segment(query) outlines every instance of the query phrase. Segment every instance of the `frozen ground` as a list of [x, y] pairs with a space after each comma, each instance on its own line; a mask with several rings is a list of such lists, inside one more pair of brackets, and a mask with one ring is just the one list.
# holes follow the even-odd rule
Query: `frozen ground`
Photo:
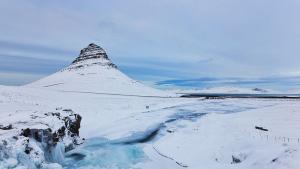
[[[282, 91], [269, 90], [258, 88], [247, 88], [237, 87], [227, 86], [224, 86], [220, 87], [216, 87], [200, 89], [172, 89], [171, 91], [175, 92], [176, 93], [182, 94], [199, 93], [207, 93], [214, 94], [212, 93], [223, 94], [282, 94]], [[292, 93], [296, 94], [300, 92], [293, 91], [295, 92], [290, 92], [290, 94]]]
[[[300, 164], [297, 159], [299, 159], [299, 133], [295, 132], [299, 130], [299, 102], [295, 101], [284, 101], [277, 103], [270, 101], [261, 101], [267, 104], [257, 109], [251, 109], [244, 111], [232, 113], [210, 113], [204, 116], [195, 122], [183, 121], [176, 125], [185, 126], [181, 128], [175, 127], [175, 132], [168, 134], [160, 139], [151, 146], [165, 156], [189, 168], [255, 168], [259, 169], [266, 168], [272, 169], [277, 168], [281, 169], [286, 168], [298, 168]], [[262, 126], [270, 131], [262, 131], [255, 129], [255, 126]], [[236, 105], [240, 105], [241, 100], [231, 100], [237, 102]], [[152, 168], [150, 162], [148, 168]], [[227, 101], [222, 102], [225, 106]], [[254, 102], [249, 99], [248, 102]], [[154, 150], [148, 149], [150, 152]]]
[[[298, 164], [300, 143], [298, 142], [300, 125], [299, 101], [293, 100], [247, 99], [224, 99], [216, 100], [169, 98], [160, 98], [129, 96], [109, 96], [100, 94], [84, 93], [67, 93], [34, 89], [26, 87], [1, 87], [1, 113], [1, 125], [6, 126], [12, 123], [14, 130], [0, 130], [0, 136], [2, 140], [8, 139], [24, 128], [47, 128], [49, 124], [54, 129], [61, 124], [53, 119], [43, 118], [43, 113], [54, 112], [59, 108], [71, 109], [83, 117], [80, 132], [80, 136], [87, 139], [84, 144], [65, 154], [65, 158], [60, 164], [65, 168], [172, 168], [240, 168], [281, 168], [297, 168], [300, 164]], [[23, 166], [22, 162], [9, 159], [0, 162], [2, 168], [8, 168], [14, 166]], [[255, 129], [256, 125], [267, 129], [270, 131], [262, 131]], [[32, 116], [40, 117], [32, 120]]]
[[17, 87], [0, 86], [0, 169], [73, 169], [77, 168], [88, 169], [127, 169], [131, 168], [154, 169], [198, 168], [213, 169], [239, 168], [244, 169], [299, 169], [300, 149], [299, 137], [300, 123], [300, 102], [296, 99], [292, 100], [252, 99], [224, 99], [180, 98], [176, 93], [161, 91], [147, 87], [138, 82], [131, 79], [118, 70], [114, 64], [109, 60], [104, 50], [95, 44], [91, 44], [82, 50], [79, 57], [69, 66], [54, 74], [29, 85]]

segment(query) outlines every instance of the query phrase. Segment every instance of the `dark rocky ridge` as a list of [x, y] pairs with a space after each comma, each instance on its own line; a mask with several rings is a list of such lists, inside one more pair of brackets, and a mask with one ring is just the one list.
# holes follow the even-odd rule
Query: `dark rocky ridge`
[[85, 48], [80, 51], [80, 53], [79, 57], [76, 58], [72, 63], [72, 64], [77, 63], [81, 61], [87, 60], [90, 59], [94, 59], [101, 58], [109, 60], [109, 59], [104, 49], [97, 45], [93, 43], [92, 43], [88, 45], [89, 46]]
[[[72, 62], [72, 65], [77, 64], [84, 61], [94, 59], [102, 59], [102, 61], [98, 60], [91, 64], [99, 64], [103, 63], [111, 67], [117, 68], [117, 66], [116, 65], [112, 63], [107, 54], [105, 50], [101, 47], [93, 43], [91, 43], [85, 48], [80, 51], [80, 55]], [[84, 65], [80, 65], [78, 66], [82, 66]]]
[[110, 69], [117, 69], [117, 66], [111, 61], [106, 52], [103, 48], [93, 43], [91, 43], [85, 48], [83, 48], [80, 52], [79, 56], [67, 67], [61, 70], [61, 72], [68, 71], [74, 71], [81, 70], [87, 68], [91, 66], [99, 66], [103, 68]]

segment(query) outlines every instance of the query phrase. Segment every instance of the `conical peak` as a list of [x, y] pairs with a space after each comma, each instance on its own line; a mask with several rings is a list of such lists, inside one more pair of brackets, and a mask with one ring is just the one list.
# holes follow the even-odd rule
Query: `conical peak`
[[79, 56], [72, 62], [72, 64], [65, 69], [62, 70], [76, 70], [81, 69], [86, 67], [95, 66], [102, 66], [108, 68], [117, 68], [117, 66], [111, 62], [111, 61], [108, 57], [104, 49], [101, 47], [93, 43], [92, 43], [87, 46], [87, 47], [82, 49], [80, 52]]
[[80, 53], [79, 57], [76, 58], [72, 63], [72, 64], [87, 60], [92, 59], [102, 58], [103, 59], [109, 60], [109, 59], [104, 49], [97, 45], [93, 43], [90, 44], [85, 48], [80, 51]]

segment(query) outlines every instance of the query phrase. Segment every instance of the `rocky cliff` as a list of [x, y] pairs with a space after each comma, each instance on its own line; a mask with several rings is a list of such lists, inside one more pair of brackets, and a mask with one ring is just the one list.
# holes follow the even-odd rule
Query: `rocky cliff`
[[94, 65], [99, 65], [104, 66], [108, 68], [117, 68], [117, 67], [109, 58], [105, 50], [101, 47], [93, 43], [91, 43], [85, 48], [80, 51], [80, 54], [72, 63], [67, 69], [68, 70], [72, 70], [86, 67]]

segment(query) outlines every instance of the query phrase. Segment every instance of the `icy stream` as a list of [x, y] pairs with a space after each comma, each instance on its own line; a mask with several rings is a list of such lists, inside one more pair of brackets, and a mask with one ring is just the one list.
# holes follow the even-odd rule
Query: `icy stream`
[[95, 138], [87, 140], [84, 144], [65, 155], [65, 159], [62, 166], [67, 169], [84, 168], [109, 168], [128, 169], [139, 163], [149, 161], [149, 160], [142, 148], [147, 144], [153, 142], [167, 134], [168, 128], [174, 128], [174, 126], [178, 128], [178, 124], [182, 121], [186, 121], [195, 122], [203, 116], [209, 114], [210, 112], [226, 114], [229, 113], [236, 113], [247, 110], [256, 108], [258, 107], [248, 105], [238, 106], [233, 106], [230, 104], [221, 104], [220, 102], [210, 103], [203, 108], [203, 105], [199, 106], [185, 107], [179, 107], [175, 108], [172, 114], [167, 115], [161, 123], [157, 123], [150, 127], [146, 131], [136, 132], [127, 137], [114, 140], [110, 140], [103, 138]]
[[87, 140], [85, 144], [78, 148], [66, 154], [64, 163], [64, 168], [70, 169], [81, 168], [110, 168], [127, 169], [140, 162], [143, 162], [149, 160], [143, 151], [143, 143], [147, 143], [152, 142], [155, 138], [163, 136], [165, 134], [164, 129], [166, 129], [168, 124], [173, 123], [179, 120], [188, 120], [193, 121], [206, 114], [200, 113], [196, 113], [181, 111], [168, 117], [168, 119], [161, 123], [153, 126], [147, 129], [146, 131], [133, 133], [131, 136], [115, 140], [110, 140], [103, 138], [95, 138]]
[[64, 168], [72, 169], [79, 168], [109, 168], [128, 169], [132, 165], [136, 164], [147, 159], [143, 151], [141, 146], [137, 145], [125, 144], [116, 144], [113, 142], [104, 138], [94, 138], [89, 140], [83, 145], [75, 150], [70, 152], [66, 154], [66, 156], [64, 164]]

